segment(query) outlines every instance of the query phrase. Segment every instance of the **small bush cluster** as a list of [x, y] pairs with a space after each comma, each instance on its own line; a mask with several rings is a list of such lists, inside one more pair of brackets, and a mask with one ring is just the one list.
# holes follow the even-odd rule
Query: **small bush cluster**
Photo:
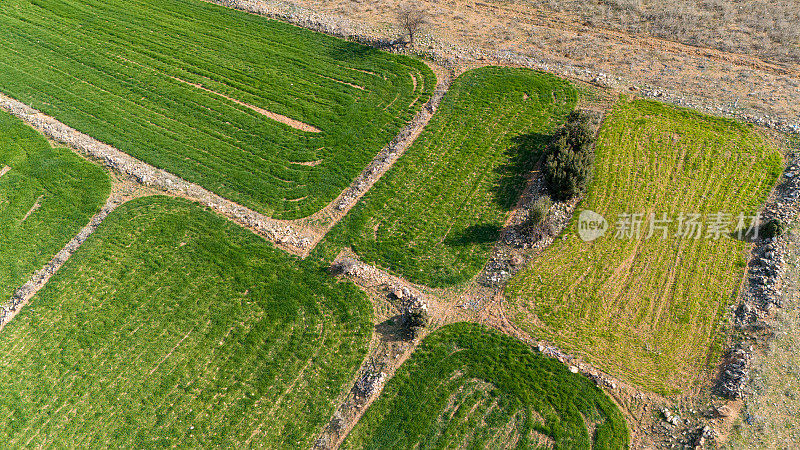
[[407, 339], [413, 340], [420, 336], [423, 329], [427, 326], [429, 319], [429, 314], [426, 308], [422, 307], [411, 307], [403, 315], [403, 330]]
[[783, 222], [778, 219], [773, 218], [762, 225], [760, 229], [762, 237], [770, 239], [781, 236], [786, 230], [786, 226]]
[[566, 124], [557, 134], [548, 148], [543, 167], [545, 178], [552, 192], [553, 197], [559, 200], [565, 200], [582, 194], [585, 190], [593, 175], [595, 134], [589, 117], [584, 113], [574, 111], [568, 116]]
[[527, 229], [531, 229], [536, 227], [542, 225], [546, 218], [550, 208], [552, 205], [552, 201], [549, 197], [543, 196], [535, 200], [531, 206], [523, 223], [523, 227]]

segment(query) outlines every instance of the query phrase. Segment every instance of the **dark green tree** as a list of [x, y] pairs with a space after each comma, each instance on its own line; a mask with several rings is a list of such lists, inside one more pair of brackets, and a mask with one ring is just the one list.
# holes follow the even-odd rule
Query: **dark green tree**
[[559, 200], [565, 200], [581, 194], [585, 191], [593, 176], [595, 135], [590, 117], [583, 113], [574, 111], [568, 116], [566, 124], [559, 131], [549, 146], [545, 157], [543, 169], [546, 181], [551, 189], [553, 197]]

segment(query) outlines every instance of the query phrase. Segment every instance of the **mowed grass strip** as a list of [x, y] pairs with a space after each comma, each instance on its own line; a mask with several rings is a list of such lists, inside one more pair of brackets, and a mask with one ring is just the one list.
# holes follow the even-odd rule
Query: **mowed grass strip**
[[577, 100], [577, 91], [567, 82], [553, 76], [525, 69], [487, 67], [469, 71], [456, 79], [439, 108], [422, 134], [395, 165], [329, 234], [327, 248], [349, 246], [364, 260], [378, 264], [416, 282], [438, 287], [451, 285], [468, 280], [484, 265], [510, 208], [514, 205], [525, 183], [524, 174], [530, 170], [552, 133], [574, 107]]
[[22, 286], [36, 270], [41, 269], [90, 219], [99, 209], [108, 196], [110, 187], [109, 178], [100, 168], [82, 159], [65, 148], [53, 148], [43, 136], [4, 111], [0, 111], [0, 197], [0, 302], [8, 301], [15, 289]]
[[461, 323], [447, 326], [426, 337], [417, 350], [389, 382], [378, 399], [369, 408], [345, 441], [343, 448], [590, 448], [619, 449], [628, 447], [629, 437], [624, 418], [614, 403], [590, 380], [580, 375], [569, 372], [563, 364], [534, 352], [522, 342], [475, 324]]
[[155, 447], [234, 447], [247, 446], [308, 448], [333, 411], [333, 402], [364, 357], [371, 330], [371, 308], [365, 296], [352, 284], [338, 282], [317, 265], [284, 254], [256, 235], [186, 201], [160, 197], [133, 200], [117, 209], [10, 324], [0, 334], [0, 438], [7, 446]]
[[[597, 145], [596, 177], [585, 200], [577, 208], [598, 212], [610, 222], [606, 235], [592, 242], [583, 242], [577, 235], [577, 214], [563, 240], [558, 240], [525, 270], [509, 282], [507, 291], [515, 322], [533, 335], [551, 340], [568, 351], [583, 355], [602, 369], [657, 392], [674, 392], [692, 384], [714, 352], [712, 348], [724, 310], [738, 291], [750, 245], [726, 233], [718, 239], [706, 238], [707, 228], [700, 239], [675, 237], [678, 213], [700, 213], [708, 225], [708, 215], [721, 212], [734, 216], [729, 231], [735, 231], [737, 214], [755, 215], [781, 173], [781, 155], [749, 126], [648, 101], [621, 99], [603, 125]], [[666, 240], [659, 230], [648, 240], [649, 225], [646, 216], [639, 239], [615, 239], [619, 213], [665, 214], [673, 220]]]
[[[334, 199], [428, 99], [437, 82], [431, 70], [421, 61], [380, 51], [276, 21], [197, 0], [7, 0], [0, 11], [0, 91], [30, 105], [87, 134], [151, 164], [203, 186], [224, 197], [276, 218], [298, 218], [315, 212]], [[312, 133], [280, 122], [263, 111], [293, 119], [322, 131]]]

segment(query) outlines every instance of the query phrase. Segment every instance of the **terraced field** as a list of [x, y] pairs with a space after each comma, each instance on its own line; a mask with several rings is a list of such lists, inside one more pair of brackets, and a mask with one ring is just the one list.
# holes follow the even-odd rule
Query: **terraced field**
[[109, 179], [101, 169], [83, 160], [66, 149], [53, 147], [36, 131], [4, 112], [0, 113], [0, 302], [8, 301], [15, 289], [24, 284], [31, 274], [45, 265], [89, 220], [92, 215], [97, 212], [109, 194]]
[[530, 169], [553, 131], [574, 107], [578, 93], [568, 82], [553, 76], [525, 69], [486, 67], [467, 72], [456, 79], [426, 129], [395, 165], [328, 235], [328, 247], [351, 246], [363, 260], [379, 264], [416, 282], [438, 287], [462, 282], [474, 276], [485, 263], [508, 211], [515, 203], [524, 184], [523, 174]]
[[515, 448], [553, 447], [558, 448], [626, 448], [629, 438], [624, 419], [615, 405], [593, 382], [583, 376], [570, 373], [562, 364], [533, 352], [523, 343], [478, 325], [462, 323], [445, 327], [426, 337], [417, 350], [389, 382], [378, 400], [372, 404], [342, 446], [348, 448]]
[[[735, 298], [744, 270], [749, 244], [735, 238], [738, 214], [753, 215], [759, 210], [781, 171], [781, 156], [749, 126], [647, 101], [622, 99], [602, 127], [597, 146], [596, 177], [586, 199], [578, 207], [597, 212], [606, 218], [610, 227], [605, 236], [586, 243], [577, 236], [577, 216], [568, 231], [508, 285], [512, 315], [517, 324], [535, 336], [550, 339], [568, 351], [583, 355], [600, 368], [654, 391], [674, 392], [694, 382], [705, 365], [717, 361], [719, 323], [726, 306]], [[722, 230], [718, 240], [708, 236], [709, 228], [701, 228], [701, 238], [677, 237], [679, 213], [701, 213], [701, 224], [713, 224], [713, 213], [731, 214], [727, 230]], [[640, 236], [626, 239], [616, 239], [617, 223], [623, 213], [644, 214]], [[672, 222], [655, 224], [668, 227], [666, 240], [659, 228], [649, 240], [649, 212], [661, 219], [665, 213]]]
[[420, 61], [383, 52], [282, 23], [196, 0], [5, 0], [0, 11], [0, 91], [87, 134], [144, 161], [203, 186], [224, 197], [276, 218], [296, 218], [312, 214], [334, 199], [428, 99], [436, 83], [433, 73]]
[[269, 448], [308, 448], [332, 412], [334, 399], [363, 358], [371, 328], [371, 306], [353, 284], [335, 282], [320, 266], [285, 255], [254, 234], [187, 202], [163, 197], [153, 197], [131, 201], [117, 209], [0, 335], [0, 438], [6, 446], [152, 447], [156, 446], [207, 447], [239, 447], [250, 443]]

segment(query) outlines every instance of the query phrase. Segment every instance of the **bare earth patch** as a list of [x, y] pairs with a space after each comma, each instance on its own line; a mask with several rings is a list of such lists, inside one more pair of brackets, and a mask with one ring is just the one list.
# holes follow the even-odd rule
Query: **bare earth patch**
[[[173, 79], [180, 82], [194, 87], [226, 99], [232, 102], [250, 109], [271, 119], [292, 127], [301, 131], [319, 133], [321, 130], [308, 124], [267, 110], [241, 101], [221, 93], [212, 90], [205, 87], [200, 84], [192, 83], [173, 76], [172, 77]], [[341, 82], [348, 85], [350, 83]], [[350, 86], [359, 87], [354, 85]]]

